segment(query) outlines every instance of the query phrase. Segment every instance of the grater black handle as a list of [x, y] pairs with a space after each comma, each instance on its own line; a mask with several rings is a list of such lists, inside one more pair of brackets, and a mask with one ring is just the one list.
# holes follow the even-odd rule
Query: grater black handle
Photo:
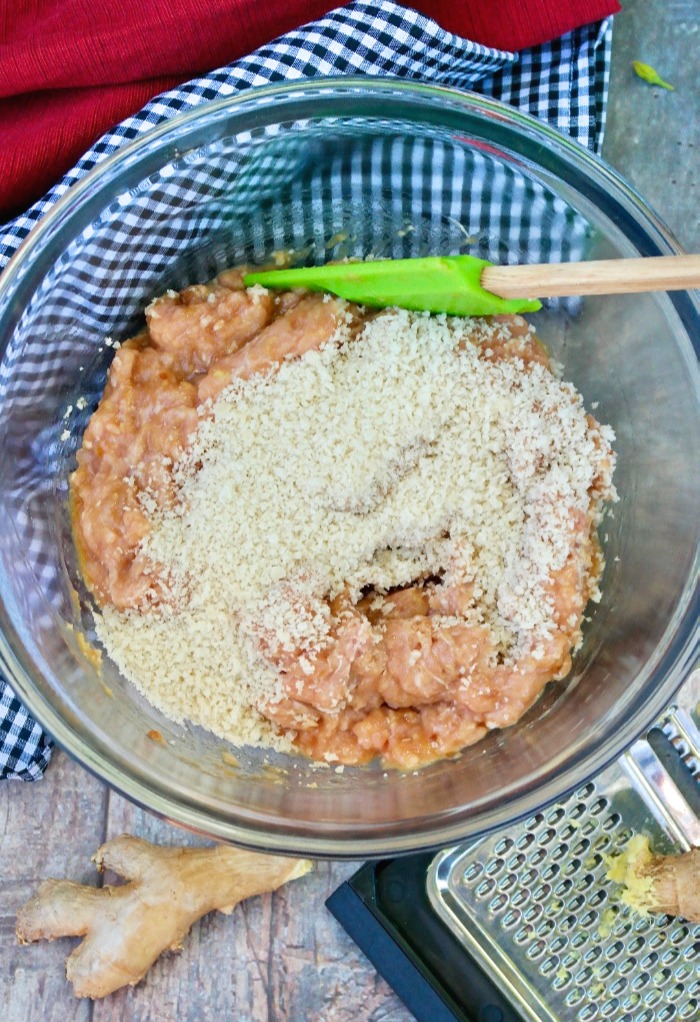
[[327, 907], [413, 1014], [418, 1022], [524, 1022], [521, 1016], [480, 969], [433, 911], [426, 892], [427, 871], [435, 853], [428, 853], [368, 864], [334, 892], [326, 902]]

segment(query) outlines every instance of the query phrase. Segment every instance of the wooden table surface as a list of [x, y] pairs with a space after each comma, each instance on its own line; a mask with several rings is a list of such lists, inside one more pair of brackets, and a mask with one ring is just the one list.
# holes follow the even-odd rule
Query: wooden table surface
[[[258, 897], [241, 905], [231, 916], [213, 914], [194, 927], [181, 954], [164, 956], [139, 986], [94, 1003], [74, 1000], [64, 975], [63, 960], [75, 942], [65, 940], [19, 948], [14, 937], [15, 913], [44, 877], [55, 876], [94, 883], [96, 875], [89, 856], [106, 839], [127, 832], [166, 844], [199, 843], [196, 839], [134, 807], [56, 749], [44, 780], [35, 783], [7, 782], [0, 784], [0, 1002], [3, 1018], [15, 1022], [109, 1022], [170, 1022], [176, 1020], [226, 1020], [247, 1022], [410, 1022], [412, 1016], [324, 908], [324, 899], [358, 867], [340, 862], [318, 864], [313, 873], [269, 896]], [[616, 19], [605, 156], [658, 210], [688, 251], [700, 251], [698, 215], [698, 47], [700, 26], [695, 0], [622, 0], [624, 12]], [[633, 58], [650, 63], [677, 86], [673, 93], [647, 87], [630, 71]]]

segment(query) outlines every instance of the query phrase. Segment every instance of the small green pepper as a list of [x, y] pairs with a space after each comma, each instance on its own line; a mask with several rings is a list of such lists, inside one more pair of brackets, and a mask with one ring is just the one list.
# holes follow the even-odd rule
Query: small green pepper
[[652, 66], [638, 61], [633, 61], [633, 68], [638, 77], [652, 85], [656, 85], [671, 91], [675, 91], [675, 87], [662, 79], [656, 70]]

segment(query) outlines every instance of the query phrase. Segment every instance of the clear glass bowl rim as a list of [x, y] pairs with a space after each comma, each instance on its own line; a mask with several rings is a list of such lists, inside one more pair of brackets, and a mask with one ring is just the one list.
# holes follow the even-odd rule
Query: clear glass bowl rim
[[[153, 777], [119, 769], [75, 733], [22, 670], [5, 635], [0, 634], [0, 663], [15, 691], [36, 719], [73, 758], [124, 796], [160, 816], [211, 837], [268, 851], [324, 857], [365, 858], [443, 846], [514, 823], [588, 781], [615, 759], [657, 719], [696, 664], [700, 654], [698, 556], [696, 552], [695, 569], [666, 634], [666, 644], [644, 688], [615, 732], [601, 736], [575, 764], [550, 763], [533, 786], [505, 793], [505, 804], [494, 799], [484, 806], [473, 803], [422, 821], [414, 832], [404, 826], [401, 833], [384, 833], [383, 824], [360, 836], [325, 832], [317, 837], [295, 833], [292, 820], [288, 829], [266, 830], [266, 822], [252, 814], [241, 822], [224, 813], [214, 813], [178, 796]], [[679, 253], [683, 251], [667, 227], [629, 184], [601, 159], [548, 124], [503, 103], [468, 92], [393, 78], [346, 77], [318, 78], [247, 89], [232, 96], [195, 107], [147, 131], [99, 163], [62, 196], [31, 231], [0, 275], [0, 322], [7, 313], [19, 281], [46, 244], [71, 225], [71, 218], [94, 190], [117, 182], [124, 168], [150, 150], [158, 151], [196, 122], [271, 109], [289, 116], [296, 101], [315, 97], [381, 97], [386, 106], [384, 116], [391, 116], [390, 105], [434, 106], [437, 111], [475, 115], [515, 131], [548, 150], [550, 160], [564, 161], [580, 179], [589, 180], [619, 204], [639, 229], [648, 249], [644, 255]], [[674, 296], [676, 308], [698, 354], [700, 344], [697, 328], [700, 312], [697, 294], [685, 291]]]

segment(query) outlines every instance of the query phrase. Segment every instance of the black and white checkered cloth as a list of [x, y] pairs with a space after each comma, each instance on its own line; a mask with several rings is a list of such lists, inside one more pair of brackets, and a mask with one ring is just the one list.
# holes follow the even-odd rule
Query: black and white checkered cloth
[[[347, 74], [386, 75], [478, 92], [511, 104], [546, 121], [596, 152], [602, 144], [609, 72], [611, 20], [582, 27], [550, 43], [516, 54], [490, 49], [444, 31], [431, 19], [387, 0], [358, 0], [278, 39], [242, 59], [163, 94], [99, 139], [78, 163], [35, 205], [0, 230], [0, 271], [28, 233], [65, 191], [108, 155], [160, 123], [189, 108], [257, 86], [303, 78]], [[51, 743], [0, 676], [0, 777], [39, 778], [50, 759]], [[577, 224], [568, 221], [561, 230], [543, 232], [532, 228], [532, 215], [524, 226], [522, 216], [504, 214], [498, 195], [488, 194], [478, 206], [478, 227], [499, 218], [493, 236], [503, 235], [536, 260], [570, 258], [576, 248]], [[422, 158], [420, 149], [405, 152], [397, 140], [381, 141], [386, 151], [374, 150], [367, 159], [399, 163]], [[95, 307], [89, 312], [103, 333], [115, 326]], [[539, 198], [536, 194], [521, 197], [520, 208], [531, 210]], [[313, 170], [331, 180], [338, 167]], [[412, 255], [409, 237], [403, 250], [386, 255]], [[217, 168], [210, 164], [206, 187], [210, 187]], [[488, 250], [476, 254], [498, 259], [499, 253]], [[295, 239], [305, 227], [290, 227]], [[457, 166], [454, 180], [465, 177]], [[557, 216], [556, 207], [548, 216]]]

